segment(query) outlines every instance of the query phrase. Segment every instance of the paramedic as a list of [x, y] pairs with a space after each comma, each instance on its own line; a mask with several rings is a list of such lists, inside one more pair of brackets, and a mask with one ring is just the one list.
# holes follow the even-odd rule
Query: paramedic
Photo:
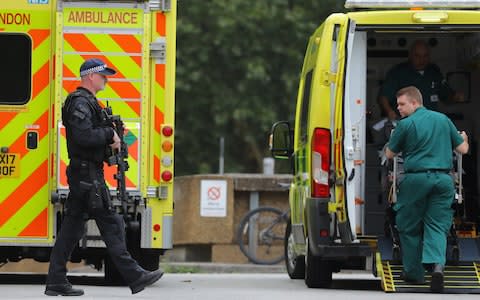
[[429, 110], [424, 107], [421, 93], [417, 88], [410, 86], [397, 91], [397, 107], [402, 117], [393, 133], [386, 148], [386, 156], [391, 159], [398, 153], [403, 152], [405, 177], [399, 182], [397, 202], [393, 207], [396, 212], [396, 222], [399, 233], [404, 268], [403, 279], [411, 283], [424, 283], [424, 266], [432, 267], [431, 291], [441, 292], [443, 288], [443, 271], [446, 260], [447, 234], [452, 224], [453, 212], [451, 208], [454, 198], [455, 189], [453, 180], [449, 173], [452, 168], [452, 149], [462, 154], [467, 153], [469, 147], [467, 135], [463, 131], [459, 133], [448, 117], [441, 113]]
[[45, 294], [51, 296], [63, 295], [68, 296], [78, 296], [83, 295], [83, 290], [73, 288], [66, 276], [66, 264], [73, 250], [84, 233], [85, 223], [88, 219], [94, 219], [100, 231], [107, 248], [108, 254], [125, 281], [129, 286], [133, 294], [141, 291], [147, 286], [159, 280], [163, 273], [161, 269], [151, 272], [142, 269], [126, 250], [124, 219], [114, 211], [111, 204], [109, 190], [105, 183], [103, 169], [103, 161], [108, 144], [114, 151], [119, 149], [121, 142], [118, 135], [112, 127], [106, 126], [104, 114], [95, 96], [97, 92], [104, 89], [108, 75], [113, 75], [117, 72], [102, 61], [96, 58], [87, 60], [80, 66], [81, 85], [68, 96], [62, 109], [62, 118], [66, 131], [67, 148], [70, 162], [66, 172], [70, 190], [64, 208], [64, 217], [61, 228], [51, 253], [49, 270], [46, 282]]
[[463, 92], [455, 92], [450, 88], [437, 65], [430, 63], [430, 49], [426, 42], [422, 40], [416, 40], [413, 44], [409, 52], [409, 58], [408, 62], [400, 63], [389, 70], [386, 76], [385, 81], [380, 90], [378, 100], [381, 108], [385, 115], [391, 120], [398, 119], [398, 110], [396, 110], [396, 99], [395, 94], [400, 89], [409, 86], [415, 86], [421, 91], [424, 103], [422, 104], [428, 109], [433, 110], [437, 110], [439, 101], [449, 101], [462, 102], [464, 97]]

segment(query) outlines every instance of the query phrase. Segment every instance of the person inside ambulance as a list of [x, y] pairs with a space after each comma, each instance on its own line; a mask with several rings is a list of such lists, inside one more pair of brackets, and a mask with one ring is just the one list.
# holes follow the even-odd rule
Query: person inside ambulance
[[403, 264], [403, 281], [414, 284], [423, 284], [425, 280], [425, 269], [431, 270], [431, 278], [430, 287], [433, 292], [441, 292], [443, 288], [443, 272], [446, 261], [447, 235], [452, 224], [453, 216], [452, 204], [454, 200], [455, 190], [454, 182], [449, 173], [452, 168], [452, 149], [464, 155], [469, 150], [468, 137], [464, 131], [459, 133], [450, 119], [444, 114], [424, 108], [422, 95], [417, 87], [409, 86], [398, 91], [396, 95], [397, 99], [397, 108], [402, 118], [398, 123], [385, 149], [386, 156], [390, 159], [399, 153], [403, 154], [405, 177], [399, 182], [396, 202], [393, 207], [396, 213], [395, 219], [399, 233]]
[[432, 110], [438, 110], [438, 101], [449, 102], [462, 102], [464, 97], [463, 92], [454, 92], [447, 83], [442, 74], [438, 66], [430, 62], [430, 48], [426, 42], [422, 40], [416, 40], [412, 45], [409, 54], [409, 61], [398, 64], [388, 71], [384, 83], [379, 92], [378, 100], [383, 113], [389, 120], [395, 120], [399, 118], [399, 113], [396, 107], [396, 92], [402, 88], [409, 86], [415, 86], [421, 91], [423, 98], [425, 108]]
[[64, 216], [60, 230], [51, 253], [49, 269], [46, 284], [45, 294], [51, 296], [79, 296], [84, 294], [83, 290], [73, 288], [66, 276], [67, 271], [66, 264], [72, 252], [84, 233], [85, 224], [88, 219], [94, 219], [99, 229], [107, 248], [108, 254], [125, 281], [129, 286], [133, 294], [138, 293], [161, 278], [164, 272], [160, 269], [152, 272], [144, 270], [131, 256], [126, 248], [125, 237], [125, 224], [123, 218], [112, 207], [109, 190], [104, 180], [103, 164], [107, 147], [111, 147], [114, 151], [120, 148], [121, 141], [113, 127], [109, 126], [104, 113], [95, 96], [97, 92], [104, 89], [107, 82], [107, 76], [114, 75], [117, 71], [107, 66], [101, 59], [88, 59], [80, 67], [81, 84], [76, 90], [68, 95], [62, 109], [62, 120], [66, 130], [67, 149], [70, 161], [66, 171], [70, 191], [64, 206]]

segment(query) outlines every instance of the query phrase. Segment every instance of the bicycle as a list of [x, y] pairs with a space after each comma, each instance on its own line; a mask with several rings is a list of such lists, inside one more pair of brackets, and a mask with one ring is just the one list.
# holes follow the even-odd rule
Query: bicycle
[[284, 242], [285, 232], [289, 218], [290, 209], [284, 212], [278, 208], [270, 207], [259, 207], [250, 211], [241, 219], [236, 236], [240, 249], [245, 256], [253, 263], [267, 265], [276, 264], [285, 259], [284, 250]]

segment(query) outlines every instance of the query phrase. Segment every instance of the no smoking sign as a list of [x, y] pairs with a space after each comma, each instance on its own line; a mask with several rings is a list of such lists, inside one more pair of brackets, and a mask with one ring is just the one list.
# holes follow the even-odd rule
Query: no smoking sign
[[200, 215], [203, 217], [227, 217], [227, 203], [226, 199], [227, 191], [227, 184], [225, 180], [201, 180], [200, 205]]
[[220, 187], [210, 187], [208, 190], [207, 195], [209, 199], [215, 201], [220, 199], [221, 195], [221, 191]]

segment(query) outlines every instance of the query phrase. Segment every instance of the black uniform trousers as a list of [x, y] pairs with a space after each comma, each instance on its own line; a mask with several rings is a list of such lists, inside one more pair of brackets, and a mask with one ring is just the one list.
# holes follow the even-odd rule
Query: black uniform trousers
[[[65, 205], [65, 213], [61, 228], [51, 253], [49, 269], [46, 284], [61, 284], [68, 283], [66, 275], [67, 271], [66, 266], [72, 252], [84, 234], [85, 224], [88, 219], [94, 219], [99, 229], [107, 248], [108, 254], [127, 284], [131, 285], [135, 281], [147, 272], [133, 259], [127, 250], [125, 238], [125, 224], [122, 216], [107, 207], [92, 212], [87, 209], [87, 204], [89, 193], [83, 190], [80, 186], [79, 182], [85, 180], [92, 181], [88, 170], [83, 167], [72, 167], [72, 162], [67, 169], [67, 177], [70, 188], [70, 192]], [[103, 170], [100, 166], [95, 169], [96, 178], [104, 187], [105, 185], [103, 174]]]

